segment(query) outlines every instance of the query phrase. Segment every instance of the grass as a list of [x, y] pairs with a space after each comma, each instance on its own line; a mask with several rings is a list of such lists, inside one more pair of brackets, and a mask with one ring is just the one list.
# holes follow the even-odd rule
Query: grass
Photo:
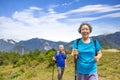
[[104, 53], [102, 58], [98, 64], [99, 77], [101, 78], [101, 80], [103, 79], [102, 78], [106, 80], [119, 80], [120, 78], [120, 74], [119, 76], [120, 72], [120, 53], [117, 53], [108, 52]]
[[[25, 64], [21, 66], [17, 67], [13, 67], [13, 65], [4, 66], [0, 66], [0, 80], [52, 80], [52, 73], [53, 67], [49, 67], [48, 69], [47, 65], [48, 67], [48, 63], [47, 62], [39, 63], [38, 63], [34, 61], [29, 64]], [[103, 52], [103, 56], [98, 64], [98, 68], [99, 80], [119, 80], [120, 78], [120, 53], [107, 52]], [[63, 75], [63, 80], [74, 80], [74, 65], [73, 58], [69, 55], [68, 54], [67, 64], [67, 68], [65, 70], [64, 77]], [[55, 71], [54, 80], [57, 80], [57, 70], [55, 66]]]

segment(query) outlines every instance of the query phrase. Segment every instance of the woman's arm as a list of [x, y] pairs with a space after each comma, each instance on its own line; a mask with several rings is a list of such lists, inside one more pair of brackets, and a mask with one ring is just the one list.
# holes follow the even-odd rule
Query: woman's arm
[[97, 52], [97, 56], [94, 57], [94, 59], [97, 63], [99, 61], [102, 56], [102, 54], [101, 50]]

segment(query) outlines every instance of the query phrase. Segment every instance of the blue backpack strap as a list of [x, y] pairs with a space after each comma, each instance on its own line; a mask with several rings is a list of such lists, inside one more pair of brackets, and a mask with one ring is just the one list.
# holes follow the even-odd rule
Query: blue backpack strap
[[54, 54], [56, 54], [56, 58], [55, 56], [56, 60], [59, 54], [59, 51], [58, 51]]
[[[57, 51], [56, 54], [56, 60], [59, 55], [59, 51]], [[65, 51], [62, 52], [64, 56], [65, 54], [66, 56]]]

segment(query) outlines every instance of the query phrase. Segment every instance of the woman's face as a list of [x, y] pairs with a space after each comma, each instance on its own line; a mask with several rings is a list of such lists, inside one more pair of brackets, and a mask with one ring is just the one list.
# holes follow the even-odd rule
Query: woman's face
[[90, 30], [88, 26], [87, 25], [83, 25], [81, 29], [81, 34], [83, 38], [88, 38], [90, 33]]

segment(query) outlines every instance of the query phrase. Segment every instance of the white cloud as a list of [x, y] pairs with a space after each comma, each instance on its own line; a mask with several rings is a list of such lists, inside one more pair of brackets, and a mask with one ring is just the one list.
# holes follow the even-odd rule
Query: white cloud
[[101, 22], [103, 23], [92, 24], [93, 29], [93, 33], [92, 31], [91, 36], [95, 36], [99, 35], [104, 34], [104, 35], [112, 33], [119, 31], [120, 31], [120, 26], [119, 28], [120, 25], [115, 25], [115, 26], [111, 24], [106, 24], [106, 22]]
[[53, 11], [55, 10], [51, 8], [49, 9], [48, 10], [50, 14], [55, 14], [57, 12]]
[[[90, 21], [88, 22], [92, 21], [105, 18], [111, 18], [120, 17], [119, 13], [120, 15], [120, 5], [114, 5], [112, 6], [108, 5], [103, 5], [99, 4], [97, 5], [89, 5], [81, 7], [77, 9], [71, 10], [65, 13], [62, 14], [65, 15], [70, 15], [68, 16], [74, 15], [74, 18], [68, 18], [67, 20], [71, 22], [85, 22]], [[97, 16], [94, 16], [95, 15]]]
[[81, 1], [79, 0], [74, 0], [70, 2], [67, 2], [60, 5], [64, 6], [69, 6], [75, 3]]
[[86, 21], [92, 21], [104, 18], [114, 18], [118, 17], [116, 18], [120, 17], [120, 12], [115, 12], [117, 13], [113, 13], [109, 14], [96, 17], [86, 17], [75, 19], [68, 19], [68, 21], [73, 22], [86, 22], [84, 21], [88, 22]]
[[69, 6], [74, 2], [70, 2], [68, 3], [63, 3], [62, 6]]
[[32, 10], [42, 10], [42, 8], [37, 7], [33, 6], [29, 8]]
[[90, 15], [96, 13], [100, 13], [109, 12], [116, 11], [120, 10], [120, 5], [112, 5], [114, 6], [104, 5], [99, 4], [95, 5], [89, 5], [81, 7], [77, 9], [72, 10], [66, 13], [67, 14], [80, 13], [85, 12], [83, 13], [87, 12], [91, 12]]
[[0, 27], [2, 31], [1, 30], [0, 34], [4, 34], [0, 37], [3, 38], [10, 38], [18, 40], [24, 40], [36, 37], [52, 40], [57, 41], [71, 41], [72, 37], [71, 39], [71, 34], [69, 34], [73, 31], [77, 31], [71, 27], [74, 27], [71, 25], [66, 25], [68, 24], [58, 22], [56, 19], [63, 17], [65, 16], [58, 16], [57, 14], [53, 15], [48, 13], [48, 14], [46, 13], [47, 16], [40, 17], [36, 18], [32, 15], [35, 14], [34, 11], [32, 11], [28, 9], [29, 10], [25, 9], [27, 10], [24, 10], [20, 12], [17, 11], [13, 14], [13, 18], [1, 17], [0, 18], [0, 25], [1, 25]]
[[55, 5], [50, 5], [49, 8], [55, 8], [60, 6], [60, 4], [53, 4]]
[[[12, 18], [4, 17], [1, 16], [0, 19], [0, 26], [1, 30], [0, 32], [1, 36], [0, 37], [3, 38], [10, 38], [18, 40], [24, 40], [36, 37], [41, 38], [57, 41], [71, 41], [79, 37], [80, 36], [77, 31], [78, 28], [80, 23], [87, 21], [91, 21], [98, 20], [104, 18], [111, 18], [120, 17], [120, 12], [113, 12], [115, 11], [119, 11], [120, 9], [120, 5], [115, 5], [111, 6], [107, 5], [102, 5], [98, 4], [100, 5], [88, 5], [77, 9], [71, 10], [67, 12], [63, 13], [59, 13], [55, 12], [55, 8], [60, 5], [52, 6], [51, 5], [48, 9], [48, 12], [44, 12], [44, 9], [42, 8], [36, 7], [34, 6], [29, 8], [22, 11], [16, 11], [12, 16]], [[95, 28], [96, 31], [92, 31], [94, 32], [90, 35], [92, 35], [96, 34], [97, 35], [101, 34], [107, 31], [107, 28], [106, 28], [102, 25], [102, 27], [98, 27], [102, 24], [99, 25], [97, 23], [94, 28]], [[82, 17], [84, 14], [81, 14], [79, 19], [78, 17], [72, 18], [67, 18], [71, 15], [69, 14], [75, 14], [77, 13], [90, 13], [90, 14], [86, 14], [87, 16], [86, 16]], [[89, 15], [94, 14], [92, 13], [97, 14], [102, 13], [106, 13], [108, 14], [103, 14], [99, 16], [93, 17], [88, 17], [88, 16]], [[117, 31], [120, 29], [116, 28], [112, 29], [112, 27], [109, 28], [111, 28], [110, 32]], [[66, 23], [58, 21], [61, 20], [59, 19], [66, 21]], [[106, 22], [104, 25], [109, 26]], [[112, 13], [108, 13], [106, 12], [110, 12]], [[99, 30], [101, 29], [102, 31]], [[37, 14], [36, 12], [37, 10]]]

